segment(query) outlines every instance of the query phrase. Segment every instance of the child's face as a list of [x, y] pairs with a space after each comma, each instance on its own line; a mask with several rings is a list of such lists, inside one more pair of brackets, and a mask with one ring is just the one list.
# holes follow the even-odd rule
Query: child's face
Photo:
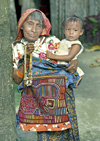
[[31, 16], [29, 16], [27, 20], [24, 22], [23, 27], [20, 28], [24, 31], [23, 32], [24, 36], [27, 41], [30, 42], [35, 42], [39, 37], [43, 29], [42, 26], [42, 20], [41, 22], [34, 20], [31, 19]]
[[72, 22], [66, 22], [65, 27], [63, 30], [64, 33], [66, 37], [69, 41], [73, 41], [78, 39], [80, 35], [84, 34], [83, 33], [83, 29], [81, 29], [81, 25], [79, 21], [75, 22], [71, 21]]

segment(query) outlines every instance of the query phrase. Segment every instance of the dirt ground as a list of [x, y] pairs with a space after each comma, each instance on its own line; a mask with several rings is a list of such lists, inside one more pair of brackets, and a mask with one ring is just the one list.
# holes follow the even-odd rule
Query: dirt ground
[[[80, 141], [100, 141], [100, 89], [100, 67], [91, 68], [90, 65], [90, 64], [95, 63], [96, 65], [95, 59], [98, 57], [100, 57], [100, 51], [95, 51], [93, 52], [83, 52], [79, 57], [79, 67], [83, 70], [85, 74], [83, 77], [83, 79], [80, 85], [77, 89], [74, 89], [75, 99], [77, 116], [78, 120], [79, 129], [80, 137]], [[18, 141], [37, 141], [37, 133], [35, 132], [26, 132], [19, 129], [17, 129], [17, 133]]]
[[95, 62], [95, 59], [98, 57], [100, 57], [100, 51], [96, 51], [92, 52], [86, 52], [82, 53], [79, 57], [79, 65], [83, 70], [85, 74], [82, 81], [81, 85], [76, 89], [73, 91], [75, 91], [76, 103], [76, 109], [78, 120], [79, 129], [80, 135], [80, 140], [83, 141], [100, 141], [100, 67], [91, 68], [89, 65], [92, 63], [97, 64], [99, 64]]

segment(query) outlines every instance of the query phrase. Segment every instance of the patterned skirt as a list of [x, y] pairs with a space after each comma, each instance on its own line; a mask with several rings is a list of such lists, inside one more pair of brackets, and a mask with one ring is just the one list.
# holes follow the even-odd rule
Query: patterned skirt
[[72, 120], [72, 126], [73, 124], [72, 128], [62, 131], [50, 131], [52, 132], [46, 131], [42, 132], [38, 132], [37, 131], [38, 141], [79, 141], [79, 134], [77, 122], [77, 118], [75, 108], [75, 98], [73, 92], [74, 91], [70, 88], [67, 88], [66, 93], [67, 104], [68, 110], [69, 115]]

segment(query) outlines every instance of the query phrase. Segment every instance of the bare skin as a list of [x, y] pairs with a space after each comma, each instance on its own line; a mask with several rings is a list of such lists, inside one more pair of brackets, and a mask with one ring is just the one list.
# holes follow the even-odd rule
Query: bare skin
[[77, 70], [78, 64], [78, 59], [76, 59], [74, 60], [69, 63], [70, 65], [67, 69], [66, 67], [66, 71], [71, 72], [69, 73], [73, 73]]
[[61, 61], [65, 61], [68, 62], [72, 60], [80, 50], [80, 45], [77, 44], [72, 46], [68, 55], [56, 55], [49, 51], [47, 51], [47, 58]]

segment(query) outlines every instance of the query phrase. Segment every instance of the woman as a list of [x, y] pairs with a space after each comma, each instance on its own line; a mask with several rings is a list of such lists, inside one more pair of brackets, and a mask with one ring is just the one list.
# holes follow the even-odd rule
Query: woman
[[[74, 140], [79, 140], [79, 136], [77, 123], [77, 119], [75, 109], [75, 100], [73, 92], [71, 88], [70, 87], [66, 89], [66, 92], [62, 91], [62, 92], [65, 96], [63, 100], [67, 101], [67, 103], [65, 103], [67, 109], [68, 109], [65, 116], [67, 119], [63, 116], [64, 110], [62, 113], [61, 118], [63, 117], [63, 120], [66, 120], [66, 122], [59, 122], [58, 124], [57, 117], [55, 121], [55, 114], [56, 105], [55, 107], [56, 100], [54, 96], [54, 99], [50, 99], [50, 97], [46, 99], [46, 96], [42, 96], [38, 95], [44, 90], [42, 90], [38, 93], [39, 89], [35, 87], [36, 83], [40, 82], [40, 79], [37, 79], [34, 77], [36, 73], [30, 72], [31, 70], [33, 71], [35, 68], [32, 70], [30, 65], [31, 60], [32, 61], [32, 65], [34, 65], [34, 56], [40, 58], [45, 59], [45, 56], [43, 50], [46, 52], [47, 47], [57, 49], [58, 46], [60, 41], [54, 36], [49, 36], [50, 28], [51, 30], [51, 25], [49, 21], [46, 17], [40, 10], [36, 9], [27, 9], [22, 15], [18, 23], [17, 34], [16, 41], [12, 44], [13, 52], [13, 78], [15, 82], [15, 83], [20, 84], [17, 90], [21, 90], [22, 95], [20, 104], [19, 115], [19, 128], [22, 128], [23, 130], [30, 131], [37, 131], [38, 135], [38, 140], [42, 141], [43, 140], [51, 141], [53, 140], [57, 140], [62, 141], [69, 140], [73, 141]], [[72, 72], [73, 73], [76, 69], [77, 64], [77, 60], [74, 61], [70, 63], [72, 64], [65, 70]], [[33, 75], [34, 79], [35, 80], [29, 81], [28, 82], [27, 76], [29, 73], [29, 76]], [[43, 49], [41, 54], [38, 53], [38, 48], [39, 50]], [[33, 57], [32, 60], [30, 59], [31, 53]], [[43, 77], [41, 77], [42, 82], [43, 81], [44, 81]], [[54, 81], [54, 77], [53, 79], [50, 79], [50, 81]], [[23, 84], [23, 78], [26, 83]], [[43, 117], [46, 120], [42, 120]], [[33, 87], [30, 86], [32, 83]], [[51, 124], [53, 123], [51, 122], [55, 123], [57, 124]], [[37, 73], [39, 74], [39, 70]], [[52, 118], [52, 120], [49, 119]], [[46, 104], [44, 103], [47, 102]], [[46, 106], [43, 105], [45, 104]], [[35, 113], [34, 111], [35, 108]], [[68, 128], [67, 130], [65, 129]]]

